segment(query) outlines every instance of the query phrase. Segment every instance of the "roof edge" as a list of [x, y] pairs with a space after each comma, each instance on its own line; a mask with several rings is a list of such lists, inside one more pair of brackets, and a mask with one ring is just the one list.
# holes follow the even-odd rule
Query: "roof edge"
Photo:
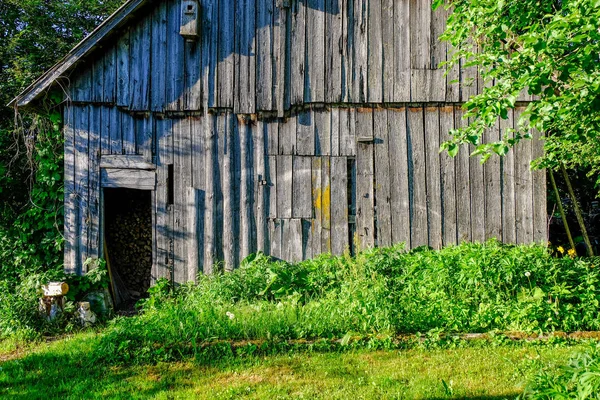
[[57, 80], [61, 76], [78, 62], [82, 58], [89, 54], [96, 46], [116, 29], [133, 13], [146, 4], [158, 1], [156, 0], [129, 0], [120, 7], [91, 33], [81, 41], [57, 63], [26, 88], [7, 105], [12, 108], [26, 107], [37, 98]]

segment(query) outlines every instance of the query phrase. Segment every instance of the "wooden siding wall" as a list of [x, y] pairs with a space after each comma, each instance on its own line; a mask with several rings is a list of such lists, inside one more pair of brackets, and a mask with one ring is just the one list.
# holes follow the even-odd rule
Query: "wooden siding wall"
[[[404, 242], [411, 247], [429, 245], [436, 248], [465, 240], [480, 241], [494, 237], [509, 243], [542, 242], [546, 240], [545, 173], [529, 171], [529, 161], [542, 151], [539, 141], [525, 141], [506, 157], [482, 165], [463, 149], [455, 159], [439, 153], [439, 144], [447, 138], [449, 130], [463, 124], [461, 107], [454, 105], [423, 105], [376, 107], [307, 107], [284, 118], [256, 118], [227, 110], [209, 114], [166, 117], [161, 113], [130, 114], [115, 107], [96, 105], [74, 105], [66, 110], [65, 149], [65, 206], [66, 268], [80, 272], [85, 258], [98, 256], [101, 245], [100, 228], [100, 163], [104, 154], [137, 154], [156, 163], [157, 186], [153, 196], [154, 230], [154, 278], [169, 277], [178, 282], [192, 281], [199, 272], [213, 272], [217, 262], [222, 262], [227, 270], [235, 268], [244, 257], [258, 250], [286, 260], [301, 260], [329, 251], [339, 255], [355, 242], [360, 248]], [[496, 140], [515, 124], [522, 109], [518, 110], [486, 134], [486, 140]], [[169, 204], [168, 166], [173, 165], [173, 204]]]
[[[105, 43], [98, 52], [80, 65], [71, 78], [70, 100], [77, 102], [115, 105], [134, 111], [197, 111], [207, 107], [232, 109], [236, 113], [279, 112], [280, 116], [292, 107], [310, 103], [349, 104], [423, 102], [463, 102], [483, 86], [476, 69], [469, 68], [459, 73], [457, 68], [445, 76], [439, 64], [447, 59], [448, 45], [436, 39], [445, 30], [446, 10], [432, 12], [430, 0], [201, 0], [201, 38], [196, 42], [187, 42], [179, 35], [180, 15], [180, 0], [164, 0], [132, 21], [112, 43]], [[531, 100], [525, 94], [520, 100]]]

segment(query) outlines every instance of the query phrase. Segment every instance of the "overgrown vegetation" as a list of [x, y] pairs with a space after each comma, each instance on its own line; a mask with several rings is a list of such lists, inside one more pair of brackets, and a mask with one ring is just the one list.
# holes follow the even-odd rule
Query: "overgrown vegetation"
[[116, 362], [151, 362], [178, 359], [185, 355], [192, 355], [205, 344], [221, 340], [228, 341], [260, 340], [270, 342], [300, 339], [342, 338], [351, 336], [368, 337], [391, 337], [400, 333], [518, 331], [533, 332], [599, 330], [600, 275], [597, 259], [553, 258], [545, 248], [537, 246], [505, 246], [493, 241], [485, 244], [465, 244], [438, 251], [421, 249], [405, 253], [400, 246], [361, 253], [356, 258], [323, 256], [315, 260], [294, 264], [271, 260], [262, 254], [248, 259], [239, 270], [229, 274], [201, 277], [198, 285], [183, 285], [172, 292], [157, 289], [143, 307], [143, 312], [135, 318], [119, 318], [108, 326], [97, 349], [99, 358], [109, 358]]

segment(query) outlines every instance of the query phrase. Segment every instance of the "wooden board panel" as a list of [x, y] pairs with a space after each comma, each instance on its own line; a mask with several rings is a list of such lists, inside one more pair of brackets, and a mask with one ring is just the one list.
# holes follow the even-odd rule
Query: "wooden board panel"
[[322, 231], [321, 236], [321, 253], [331, 253], [331, 158], [327, 157], [322, 157], [321, 162], [321, 191], [320, 202], [322, 219], [321, 220]]
[[88, 155], [89, 181], [88, 185], [89, 197], [89, 226], [88, 249], [88, 257], [96, 259], [100, 256], [100, 194], [101, 190], [100, 181], [100, 168], [99, 166], [101, 154], [100, 141], [101, 106], [91, 106], [90, 111], [89, 140]]
[[269, 232], [270, 244], [269, 254], [273, 257], [280, 259], [283, 258], [282, 249], [282, 224], [281, 220], [277, 219], [270, 219], [269, 222]]
[[241, 0], [236, 3], [237, 7], [236, 24], [236, 42], [235, 66], [236, 70], [235, 80], [236, 84], [236, 97], [233, 110], [237, 113], [250, 114], [255, 112], [256, 108], [256, 69], [255, 6], [255, 0]]
[[[441, 187], [443, 196], [442, 200], [443, 210], [443, 245], [448, 246], [457, 244], [457, 213], [456, 190], [456, 165], [457, 159], [450, 156], [447, 151], [443, 151], [440, 155], [441, 169]], [[450, 139], [450, 132], [454, 127], [454, 106], [445, 106], [440, 108], [440, 142], [443, 143]]]
[[232, 108], [234, 103], [234, 57], [235, 46], [234, 42], [235, 28], [234, 19], [235, 21], [235, 0], [219, 0], [218, 47], [218, 69], [217, 73], [218, 79], [218, 94], [217, 105], [220, 107]]
[[115, 155], [119, 154], [123, 154], [123, 140], [121, 126], [121, 113], [116, 107], [112, 107], [109, 112], [110, 124], [110, 150], [111, 154]]
[[111, 139], [110, 118], [110, 108], [105, 106], [101, 108], [99, 119], [100, 125], [100, 139], [101, 155], [111, 155]]
[[[485, 194], [486, 198], [485, 207], [485, 226], [486, 230], [485, 235], [486, 239], [495, 238], [502, 241], [502, 191], [501, 168], [501, 161], [499, 156], [494, 155], [484, 164], [485, 187]], [[484, 139], [486, 143], [498, 142], [500, 140], [499, 125], [499, 121], [493, 128], [485, 132]]]
[[[361, 142], [357, 144], [357, 164], [356, 197], [357, 211], [356, 216], [358, 243], [360, 248], [363, 249], [374, 247], [375, 243], [375, 228], [374, 167], [374, 155], [373, 142]], [[373, 114], [371, 109], [359, 109], [356, 115], [356, 128], [357, 136], [373, 137]]]
[[308, 219], [312, 218], [311, 182], [311, 158], [296, 156], [293, 162], [293, 180], [292, 213], [292, 218], [304, 218]]
[[74, 119], [75, 106], [64, 107], [64, 127], [63, 131], [64, 135], [64, 238], [65, 242], [64, 247], [64, 268], [66, 273], [76, 273], [76, 251], [77, 243], [76, 234], [77, 230], [76, 205], [75, 180], [76, 171], [75, 154], [75, 134], [77, 126]]
[[191, 154], [190, 154], [192, 165], [192, 186], [197, 189], [204, 190], [206, 178], [205, 169], [206, 157], [205, 152], [206, 148], [205, 144], [204, 123], [203, 118], [191, 118]]
[[180, 25], [180, 5], [179, 1], [170, 0], [168, 3], [167, 16], [167, 31], [166, 84], [166, 109], [172, 111], [177, 111], [181, 109], [183, 105], [184, 79], [184, 39], [179, 35]]
[[315, 155], [315, 132], [314, 115], [311, 109], [299, 112], [297, 120], [296, 154], [301, 155]]
[[369, 8], [368, 17], [368, 94], [367, 98], [370, 103], [381, 103], [383, 100], [383, 86], [389, 84], [383, 80], [384, 59], [383, 56], [383, 45], [384, 41], [383, 32], [383, 19], [389, 20], [391, 17], [388, 15], [382, 16], [383, 0], [369, 0], [368, 4]]
[[438, 107], [427, 107], [425, 110], [425, 135], [426, 157], [427, 197], [427, 207], [429, 239], [429, 245], [435, 249], [440, 249], [443, 245], [442, 206], [441, 170], [439, 153], [440, 145], [440, 126], [439, 128], [440, 119]]
[[410, 47], [411, 69], [416, 70], [427, 70], [432, 69], [430, 48], [431, 40], [431, 6], [428, 2], [420, 0], [409, 0], [409, 9], [410, 15], [409, 19], [410, 33]]
[[368, 15], [369, 11], [369, 0], [353, 0], [354, 9], [353, 10], [354, 14], [352, 20], [354, 24], [352, 35], [353, 67], [352, 74], [352, 90], [351, 101], [354, 103], [363, 103], [367, 102], [368, 68], [368, 43], [369, 21]]
[[204, 228], [204, 261], [203, 270], [204, 274], [214, 274], [214, 264], [217, 260], [217, 253], [215, 232], [216, 230], [216, 195], [215, 190], [216, 184], [215, 179], [216, 175], [215, 173], [218, 163], [216, 152], [216, 143], [217, 137], [216, 116], [212, 114], [205, 114], [203, 120], [204, 120], [205, 150], [205, 210], [204, 217], [205, 221]]
[[[457, 212], [457, 231], [459, 243], [472, 240], [471, 221], [471, 200], [470, 163], [469, 150], [466, 146], [462, 146], [459, 150], [456, 162], [456, 190]], [[455, 111], [455, 129], [466, 125], [467, 121], [463, 118], [464, 112], [461, 108], [457, 107]]]
[[152, 150], [153, 128], [154, 123], [152, 114], [149, 114], [147, 117], [145, 116], [136, 120], [135, 122], [136, 136], [136, 154], [141, 155], [146, 162], [152, 163]]
[[307, 62], [305, 66], [306, 70], [306, 84], [304, 94], [304, 102], [325, 102], [325, 48], [326, 44], [325, 37], [325, 4], [326, 0], [306, 0], [307, 5], [306, 10], [306, 56]]
[[[511, 150], [502, 159], [502, 209], [503, 243], [516, 244], [516, 221], [515, 188], [515, 152]], [[507, 120], [500, 120], [500, 133], [502, 137], [514, 138], [514, 133], [510, 130], [514, 128], [514, 112], [510, 109]]]
[[309, 221], [311, 225], [310, 228], [310, 238], [311, 256], [314, 257], [321, 253], [322, 238], [323, 202], [324, 189], [322, 183], [322, 157], [312, 157], [312, 188], [311, 192], [312, 194], [311, 205], [313, 218]]
[[324, 155], [326, 156], [331, 155], [331, 144], [332, 140], [331, 123], [331, 111], [327, 110], [322, 110], [318, 111], [316, 109], [313, 113], [314, 127], [314, 155]]
[[292, 216], [293, 180], [293, 163], [292, 156], [277, 156], [277, 185], [276, 189], [277, 193], [277, 217], [282, 219], [291, 218]]
[[[532, 144], [531, 140], [523, 140], [514, 147], [515, 155], [515, 185], [516, 207], [516, 222], [517, 244], [527, 244], [532, 243], [534, 239], [533, 234], [533, 183], [532, 174], [530, 168], [530, 163], [532, 159]], [[515, 111], [515, 126], [518, 126], [518, 121], [524, 109], [518, 107]]]
[[133, 169], [152, 170], [156, 169], [156, 165], [154, 163], [146, 161], [145, 156], [133, 155], [104, 155], [100, 160], [100, 167], [107, 169]]
[[131, 98], [130, 87], [130, 60], [129, 56], [130, 52], [129, 30], [125, 30], [118, 40], [116, 53], [117, 63], [117, 83], [116, 104], [121, 107], [129, 107]]
[[305, 63], [306, 49], [306, 10], [305, 1], [299, 0], [291, 0], [292, 6], [289, 13], [290, 17], [289, 23], [291, 27], [290, 38], [286, 50], [290, 52], [290, 101], [291, 105], [303, 104], [304, 100], [305, 78], [305, 71], [306, 67]]
[[89, 251], [88, 247], [89, 227], [89, 158], [88, 150], [89, 148], [89, 128], [90, 106], [75, 107], [75, 119], [76, 123], [75, 136], [75, 192], [77, 196], [77, 207], [78, 229], [76, 232], [78, 240], [77, 243], [77, 250], [76, 269], [79, 273], [83, 272], [83, 264], [88, 257]]
[[136, 155], [136, 148], [135, 121], [133, 116], [125, 112], [119, 112], [121, 128], [121, 135], [123, 139], [123, 154], [132, 155]]
[[238, 118], [238, 123], [241, 141], [240, 147], [241, 151], [240, 204], [240, 254], [242, 259], [254, 252], [256, 248], [256, 232], [253, 208], [254, 206], [254, 189], [255, 183], [253, 165], [253, 147], [252, 126], [243, 119]]
[[344, 109], [340, 109], [339, 118], [339, 135], [340, 147], [339, 154], [342, 156], [356, 156], [356, 109]]
[[266, 171], [267, 187], [266, 191], [267, 201], [267, 207], [266, 214], [268, 219], [271, 220], [277, 218], [278, 213], [277, 212], [277, 156], [270, 156], [267, 158]]
[[234, 150], [233, 141], [234, 137], [233, 132], [233, 115], [228, 113], [223, 117], [219, 118], [220, 123], [219, 128], [219, 158], [223, 160], [221, 173], [222, 181], [221, 185], [223, 194], [223, 252], [226, 271], [232, 271], [235, 267], [235, 255], [234, 236], [235, 220], [236, 216], [235, 209], [235, 188], [234, 163], [233, 154]]
[[262, 121], [258, 121], [254, 127], [253, 131], [254, 141], [254, 161], [256, 181], [254, 185], [255, 193], [255, 205], [254, 209], [256, 224], [256, 250], [264, 253], [267, 246], [267, 231], [268, 229], [266, 216], [266, 212], [268, 208], [266, 191], [268, 186], [268, 177], [266, 168], [267, 158], [265, 142], [267, 138], [267, 124]]
[[153, 111], [163, 111], [165, 107], [165, 102], [167, 74], [166, 70], [167, 44], [167, 2], [160, 2], [155, 9], [152, 18], [152, 38], [150, 82], [151, 87], [150, 96], [150, 109]]
[[[547, 195], [546, 170], [534, 170], [532, 173], [533, 195], [533, 239], [535, 243], [540, 243], [545, 245], [549, 239], [547, 229], [548, 224], [547, 203]], [[536, 159], [544, 155], [544, 143], [541, 138], [540, 131], [534, 131], [532, 145], [532, 159]]]
[[411, 247], [415, 248], [421, 246], [428, 244], [427, 204], [426, 154], [425, 148], [424, 125], [424, 119], [423, 109], [419, 107], [412, 107], [408, 109], [408, 127], [407, 131], [409, 155], [409, 177], [411, 196]]
[[381, 0], [381, 14], [382, 36], [382, 58], [383, 62], [382, 69], [383, 102], [389, 103], [394, 101], [394, 96], [395, 84], [394, 79], [395, 75], [394, 30], [395, 21], [394, 14], [394, 0]]
[[331, 156], [340, 156], [340, 108], [333, 108], [329, 111], [330, 121], [330, 136]]
[[257, 9], [256, 12], [256, 39], [257, 53], [256, 62], [257, 84], [256, 94], [257, 100], [257, 108], [259, 111], [266, 110], [272, 110], [274, 102], [273, 93], [274, 80], [273, 73], [273, 60], [272, 56], [273, 36], [272, 24], [274, 0], [256, 0]]
[[[485, 203], [486, 192], [484, 172], [484, 168], [480, 161], [479, 157], [470, 157], [469, 161], [470, 167], [471, 208], [471, 221], [472, 241], [477, 242], [481, 242], [485, 241], [486, 228], [485, 223], [486, 204]], [[471, 154], [474, 150], [474, 146], [470, 145], [468, 149]]]
[[103, 102], [104, 94], [104, 61], [102, 56], [98, 56], [88, 68], [92, 69], [91, 96], [91, 101], [95, 103], [99, 103]]
[[331, 157], [331, 199], [335, 199], [331, 204], [331, 250], [333, 254], [340, 255], [344, 253], [348, 248], [349, 244], [348, 217], [348, 196], [347, 157]]
[[[201, 61], [202, 83], [202, 104], [205, 109], [215, 106], [217, 86], [217, 51], [218, 31], [219, 27], [218, 22], [218, 2], [210, 0], [200, 0], [200, 6], [202, 18], [201, 35]], [[238, 37], [244, 32], [238, 30]]]
[[353, 60], [352, 56], [353, 50], [353, 33], [354, 26], [353, 22], [354, 18], [353, 0], [340, 0], [342, 16], [342, 35], [340, 45], [341, 46], [342, 66], [341, 77], [342, 87], [341, 102], [347, 102], [351, 101], [352, 91], [352, 81], [353, 77], [352, 73], [353, 69]]
[[156, 172], [152, 171], [144, 170], [116, 169], [103, 169], [101, 173], [102, 187], [107, 188], [125, 188], [143, 190], [154, 190], [156, 187]]
[[186, 41], [184, 45], [184, 69], [185, 73], [184, 90], [184, 109], [187, 110], [197, 111], [202, 109], [203, 105], [202, 76], [202, 61], [201, 42], [199, 41], [190, 42]]
[[410, 5], [409, 1], [394, 1], [394, 33], [393, 37], [394, 49], [394, 83], [393, 102], [406, 102], [410, 101], [410, 77], [411, 62], [410, 51], [406, 51], [410, 48]]
[[110, 104], [114, 104], [116, 100], [116, 92], [117, 72], [116, 65], [117, 67], [116, 56], [116, 46], [112, 46], [107, 49], [106, 53], [103, 58], [104, 63], [103, 68], [104, 77], [103, 78], [104, 82], [103, 87], [103, 97], [102, 101]]
[[171, 120], [157, 120], [156, 126], [158, 146], [157, 161], [156, 210], [156, 227], [155, 231], [157, 246], [157, 261], [153, 275], [154, 280], [162, 278], [172, 279], [170, 267], [171, 263], [170, 244], [173, 239], [171, 206], [169, 203], [169, 182], [168, 165], [172, 163], [172, 137], [171, 132], [172, 124]]
[[377, 241], [377, 246], [389, 246], [393, 244], [392, 237], [392, 220], [391, 199], [392, 201], [390, 182], [390, 158], [397, 158], [398, 154], [390, 154], [388, 131], [387, 109], [378, 109], [374, 111], [374, 138], [375, 154], [374, 158], [375, 180], [376, 217]]
[[199, 230], [202, 226], [199, 220], [198, 215], [199, 191], [190, 186], [185, 187], [186, 195], [185, 199], [186, 203], [186, 219], [187, 225], [186, 229], [187, 233], [185, 240], [187, 253], [186, 262], [187, 271], [186, 272], [188, 281], [196, 282], [198, 274], [201, 272], [199, 262], [200, 264]]
[[150, 26], [150, 22], [149, 18], [142, 18], [138, 23], [131, 28], [130, 47], [130, 89], [131, 93], [130, 104], [130, 109], [135, 110], [148, 110], [149, 106], [150, 80], [150, 51], [151, 45]]
[[407, 130], [407, 123], [406, 108], [398, 108], [388, 109], [388, 130], [390, 162], [390, 200], [392, 228], [392, 244], [405, 243], [409, 248], [411, 243], [410, 230], [411, 230], [410, 209], [409, 175]]
[[279, 125], [279, 154], [286, 155], [290, 155], [294, 154], [296, 150], [297, 130], [297, 116], [294, 115], [287, 119], [283, 119]]
[[326, 28], [325, 33], [325, 99], [326, 103], [339, 103], [342, 99], [342, 66], [343, 46], [343, 16], [341, 7], [342, 1], [338, 0], [326, 0], [325, 24]]

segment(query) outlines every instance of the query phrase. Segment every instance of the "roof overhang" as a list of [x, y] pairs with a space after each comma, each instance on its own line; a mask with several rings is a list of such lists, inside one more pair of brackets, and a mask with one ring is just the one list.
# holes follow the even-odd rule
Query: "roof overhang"
[[79, 43], [61, 60], [23, 91], [7, 105], [11, 107], [25, 107], [30, 105], [33, 101], [37, 99], [48, 89], [52, 86], [55, 81], [71, 69], [83, 58], [84, 58], [94, 51], [98, 46], [120, 28], [124, 26], [129, 19], [134, 13], [147, 4], [161, 0], [129, 0], [116, 11], [100, 25], [89, 35]]

